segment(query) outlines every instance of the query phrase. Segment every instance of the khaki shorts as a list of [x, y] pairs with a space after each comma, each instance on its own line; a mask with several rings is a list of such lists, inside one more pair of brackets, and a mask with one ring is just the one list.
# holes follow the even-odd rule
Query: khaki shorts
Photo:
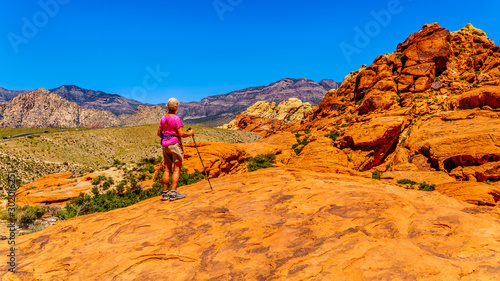
[[166, 146], [163, 147], [163, 153], [164, 163], [182, 162], [184, 159], [184, 155], [183, 148], [182, 144], [178, 143], [172, 145]]

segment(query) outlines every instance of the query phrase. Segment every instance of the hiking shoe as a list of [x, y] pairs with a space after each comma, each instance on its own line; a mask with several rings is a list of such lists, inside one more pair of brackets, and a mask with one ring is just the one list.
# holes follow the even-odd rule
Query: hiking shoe
[[176, 200], [185, 198], [186, 196], [185, 194], [181, 194], [175, 190], [170, 192], [170, 201], [174, 201]]
[[169, 201], [170, 199], [170, 195], [168, 191], [162, 193], [162, 199], [160, 200], [165, 201]]

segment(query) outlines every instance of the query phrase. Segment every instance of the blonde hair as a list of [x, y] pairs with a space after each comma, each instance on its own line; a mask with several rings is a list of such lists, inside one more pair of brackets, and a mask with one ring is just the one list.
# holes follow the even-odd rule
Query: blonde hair
[[179, 101], [175, 98], [170, 98], [167, 103], [166, 105], [168, 109], [169, 112], [173, 112], [177, 111], [179, 105]]

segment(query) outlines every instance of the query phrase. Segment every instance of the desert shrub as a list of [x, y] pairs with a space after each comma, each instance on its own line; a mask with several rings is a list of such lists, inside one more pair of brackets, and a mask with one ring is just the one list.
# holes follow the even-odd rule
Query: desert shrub
[[23, 212], [26, 213], [32, 213], [36, 219], [40, 219], [45, 213], [45, 208], [41, 206], [30, 206]]
[[139, 181], [143, 181], [147, 179], [147, 177], [149, 174], [150, 173], [142, 172], [143, 173], [139, 174], [138, 179]]
[[50, 216], [54, 216], [55, 212], [56, 213], [62, 208], [58, 206], [47, 205], [42, 207], [46, 208], [45, 209], [45, 211], [44, 215]]
[[340, 135], [341, 134], [338, 131], [332, 132], [324, 136], [329, 138], [332, 139], [332, 141], [335, 141]]
[[102, 181], [106, 179], [106, 176], [102, 175], [98, 175], [100, 176], [96, 177], [91, 181], [92, 185], [99, 185], [101, 182]]
[[144, 169], [150, 173], [154, 173], [155, 171], [154, 165], [152, 163], [148, 163], [144, 165], [143, 168]]
[[[92, 188], [92, 195], [82, 193], [77, 197], [72, 199], [64, 208], [57, 212], [56, 216], [64, 220], [80, 215], [102, 212], [108, 211], [129, 206], [138, 202], [144, 200], [161, 195], [163, 190], [161, 182], [162, 172], [155, 177], [155, 182], [152, 188], [144, 190], [138, 185], [136, 177], [130, 176], [128, 182], [124, 180], [117, 185], [116, 190], [111, 189], [100, 194], [97, 187]], [[178, 184], [179, 187], [184, 185], [191, 184], [203, 179], [203, 175], [199, 172], [189, 174], [187, 169], [182, 168]], [[127, 182], [129, 185], [127, 188]]]
[[424, 191], [434, 191], [435, 189], [435, 184], [430, 184], [423, 182], [424, 183], [420, 183], [407, 179], [401, 179], [396, 182], [399, 184], [403, 184], [408, 186], [417, 185], [418, 185], [419, 190]]
[[122, 165], [123, 164], [120, 160], [116, 159], [115, 158], [112, 166], [113, 167], [117, 167]]
[[109, 181], [105, 181], [102, 185], [103, 189], [105, 190], [109, 189], [109, 188], [111, 185]]
[[48, 227], [48, 225], [46, 224], [34, 225], [36, 224], [30, 224], [28, 228], [28, 233], [26, 234], [37, 232], [42, 230]]
[[433, 191], [435, 190], [435, 186], [434, 184], [430, 184], [423, 182], [425, 183], [419, 183], [419, 190], [424, 191]]
[[407, 179], [401, 179], [396, 182], [399, 184], [409, 185], [413, 185], [417, 184], [417, 182]]
[[373, 171], [372, 174], [372, 179], [375, 179], [380, 180], [383, 173], [382, 171]]
[[274, 167], [273, 163], [275, 163], [276, 156], [271, 153], [267, 153], [269, 154], [261, 154], [254, 157], [249, 160], [249, 165], [248, 163], [247, 167], [249, 171], [254, 171], [265, 168]]
[[[292, 145], [292, 148], [296, 154], [297, 156], [303, 150], [304, 146], [310, 143], [309, 138], [309, 136], [306, 136], [301, 139], [301, 135], [297, 133], [298, 134], [295, 134], [297, 142], [296, 144]], [[301, 146], [302, 145], [301, 149], [297, 147]], [[310, 132], [307, 128], [308, 132]]]
[[26, 213], [26, 212], [22, 214], [21, 215], [19, 222], [22, 224], [26, 224], [25, 225], [33, 223], [36, 219], [36, 216], [32, 213]]

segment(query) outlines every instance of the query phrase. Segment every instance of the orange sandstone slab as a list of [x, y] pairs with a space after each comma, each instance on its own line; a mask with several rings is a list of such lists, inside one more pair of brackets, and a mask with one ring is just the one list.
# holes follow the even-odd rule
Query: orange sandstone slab
[[72, 178], [73, 174], [70, 172], [66, 172], [62, 173], [51, 174], [40, 178], [31, 183], [21, 186], [16, 193], [17, 202], [22, 205], [26, 204], [29, 205], [42, 205], [47, 204], [63, 206], [72, 198], [77, 197], [82, 192], [87, 192], [93, 187], [89, 181], [81, 181]]
[[[293, 166], [267, 169], [241, 175], [233, 175], [211, 180], [216, 192], [210, 192], [206, 181], [181, 188], [188, 195], [185, 199], [173, 202], [162, 202], [158, 196], [126, 208], [74, 218], [39, 232], [17, 238], [18, 272], [16, 276], [23, 280], [160, 280], [172, 277], [176, 280], [304, 280], [313, 277], [319, 280], [493, 280], [498, 277], [500, 258], [500, 213], [497, 208], [479, 207], [447, 197], [437, 192], [424, 192], [406, 189], [365, 178], [308, 171]], [[0, 267], [0, 276], [4, 281], [13, 278], [4, 262]], [[7, 247], [1, 247], [0, 255], [7, 255]]]

